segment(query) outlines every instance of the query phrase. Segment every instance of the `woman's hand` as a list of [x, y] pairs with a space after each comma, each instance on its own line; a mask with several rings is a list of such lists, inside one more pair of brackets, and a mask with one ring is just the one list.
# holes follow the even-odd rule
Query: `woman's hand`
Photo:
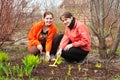
[[37, 47], [40, 51], [41, 54], [43, 49], [43, 48], [41, 44], [37, 45]]
[[68, 44], [64, 49], [64, 50], [68, 50], [72, 47], [74, 46], [72, 44]]
[[59, 49], [56, 55], [56, 57], [60, 57], [62, 53], [62, 49]]
[[50, 61], [50, 52], [46, 52], [45, 56], [45, 60], [46, 62]]

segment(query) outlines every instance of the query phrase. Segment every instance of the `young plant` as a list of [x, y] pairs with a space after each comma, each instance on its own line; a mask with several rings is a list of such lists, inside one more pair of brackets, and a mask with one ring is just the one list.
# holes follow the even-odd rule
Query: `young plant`
[[18, 71], [18, 75], [19, 77], [23, 77], [24, 75], [24, 71], [22, 66], [20, 67], [19, 67]]
[[0, 63], [0, 76], [3, 76], [1, 75], [6, 74], [6, 76], [9, 76], [10, 72], [10, 63], [4, 64], [1, 62]]
[[51, 70], [51, 74], [54, 75], [55, 74], [54, 71], [55, 70]]
[[81, 70], [81, 66], [79, 64], [78, 66], [78, 72], [82, 71]]
[[5, 76], [0, 76], [0, 80], [6, 80]]
[[13, 66], [11, 72], [12, 70], [12, 74], [13, 76], [16, 75], [19, 77], [23, 77], [24, 75], [24, 71], [22, 65], [21, 67], [17, 64]]
[[8, 76], [9, 76], [10, 72], [10, 63], [9, 63], [5, 64], [5, 66], [3, 68], [4, 73]]
[[6, 61], [4, 62], [9, 61], [9, 59], [8, 55], [4, 52], [0, 51], [0, 62]]
[[0, 76], [2, 76], [4, 71], [3, 70], [3, 64], [4, 63], [0, 62]]
[[73, 67], [70, 65], [69, 64], [68, 69], [67, 75], [70, 76], [71, 76], [71, 71]]
[[40, 62], [40, 60], [38, 56], [30, 55], [28, 55], [25, 57], [24, 58], [22, 61], [25, 72], [25, 75], [28, 76], [30, 75], [34, 67], [36, 67]]
[[101, 68], [102, 64], [98, 62], [94, 65], [96, 66], [94, 67]]
[[52, 65], [48, 65], [50, 66], [57, 67], [57, 63], [58, 65], [62, 63], [62, 61], [63, 61], [61, 57], [57, 57], [57, 58], [53, 64]]
[[13, 66], [12, 69], [12, 75], [16, 75], [19, 68], [17, 66], [19, 65], [17, 64]]

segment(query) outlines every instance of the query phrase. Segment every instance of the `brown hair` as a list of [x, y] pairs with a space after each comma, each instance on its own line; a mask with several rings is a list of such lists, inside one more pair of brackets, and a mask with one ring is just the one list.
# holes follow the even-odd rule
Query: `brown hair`
[[43, 16], [44, 18], [48, 15], [52, 15], [53, 19], [54, 18], [53, 13], [49, 11], [46, 11]]
[[70, 18], [74, 16], [69, 12], [65, 12], [60, 16], [60, 20], [63, 20], [61, 19], [64, 15], [65, 18]]

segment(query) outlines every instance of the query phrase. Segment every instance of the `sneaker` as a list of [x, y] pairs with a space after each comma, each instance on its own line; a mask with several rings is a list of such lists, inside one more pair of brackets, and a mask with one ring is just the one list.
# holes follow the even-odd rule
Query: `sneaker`
[[51, 57], [50, 61], [55, 61], [56, 60], [54, 55], [51, 55]]
[[83, 60], [80, 61], [76, 63], [79, 64], [80, 64], [80, 65], [85, 63], [85, 61]]

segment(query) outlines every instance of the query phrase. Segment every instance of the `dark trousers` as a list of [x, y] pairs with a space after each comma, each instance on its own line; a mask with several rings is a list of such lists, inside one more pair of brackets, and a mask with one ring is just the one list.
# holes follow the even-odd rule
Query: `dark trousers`
[[87, 55], [88, 55], [89, 51], [85, 51], [77, 47], [73, 47], [68, 50], [67, 51], [63, 50], [61, 55], [66, 61], [70, 62], [74, 62], [74, 61], [78, 62], [84, 60]]
[[[51, 54], [55, 55], [59, 46], [61, 40], [63, 36], [63, 34], [56, 34], [53, 39], [52, 43], [52, 47], [50, 53]], [[40, 51], [38, 50], [36, 46], [32, 46], [30, 49], [30, 53], [35, 54], [35, 55], [40, 54]], [[41, 43], [43, 47], [43, 52], [45, 52], [45, 47], [46, 43], [45, 45], [46, 41], [47, 40], [43, 40]]]

